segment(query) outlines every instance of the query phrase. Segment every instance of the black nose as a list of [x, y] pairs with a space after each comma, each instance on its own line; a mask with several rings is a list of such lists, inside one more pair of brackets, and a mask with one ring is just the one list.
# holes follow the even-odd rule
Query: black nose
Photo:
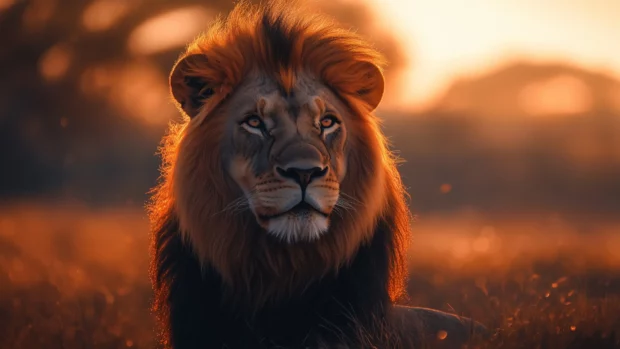
[[327, 172], [328, 168], [326, 167], [322, 169], [318, 167], [307, 169], [303, 169], [291, 167], [291, 168], [284, 169], [280, 167], [277, 167], [277, 172], [283, 177], [292, 179], [300, 185], [303, 190], [309, 185], [312, 180], [325, 176]]

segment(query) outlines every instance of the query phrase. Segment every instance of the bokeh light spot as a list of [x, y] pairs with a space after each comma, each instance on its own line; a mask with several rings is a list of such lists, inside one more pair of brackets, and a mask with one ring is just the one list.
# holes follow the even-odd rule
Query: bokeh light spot
[[172, 105], [169, 101], [169, 96], [167, 80], [156, 67], [145, 63], [136, 62], [124, 68], [113, 85], [110, 98], [115, 105], [130, 115], [139, 118], [148, 123], [153, 124], [164, 124], [170, 119], [174, 109]]
[[80, 75], [80, 88], [83, 93], [87, 95], [95, 95], [100, 94], [110, 88], [114, 82], [114, 79], [118, 76], [119, 72], [109, 67], [99, 66], [95, 66], [87, 69]]
[[452, 190], [452, 185], [447, 183], [445, 183], [440, 186], [440, 192], [443, 194], [447, 194], [451, 192]]
[[141, 55], [147, 55], [175, 48], [184, 46], [203, 30], [210, 21], [214, 17], [211, 12], [201, 6], [194, 6], [177, 9], [147, 20], [138, 26], [130, 35], [127, 43], [129, 51], [134, 54]]
[[127, 14], [130, 9], [130, 2], [119, 0], [99, 0], [90, 4], [84, 11], [82, 17], [82, 23], [85, 28], [90, 31], [101, 31], [109, 29], [123, 17]]
[[444, 330], [441, 330], [437, 332], [437, 337], [439, 340], [443, 340], [447, 338], [448, 333]]
[[15, 0], [0, 0], [0, 11], [8, 9], [10, 7], [15, 4]]
[[48, 81], [54, 81], [60, 79], [65, 76], [71, 64], [73, 53], [70, 47], [64, 44], [57, 44], [44, 53], [40, 59], [39, 64], [39, 70], [41, 75]]

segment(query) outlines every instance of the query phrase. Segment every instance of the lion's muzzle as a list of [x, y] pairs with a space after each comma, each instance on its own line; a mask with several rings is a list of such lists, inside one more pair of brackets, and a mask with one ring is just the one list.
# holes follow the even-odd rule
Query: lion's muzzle
[[305, 168], [289, 167], [284, 169], [281, 167], [276, 167], [276, 171], [280, 176], [284, 178], [291, 179], [297, 183], [300, 187], [303, 193], [305, 191], [310, 182], [318, 178], [324, 177], [327, 173], [328, 167], [321, 168], [319, 167]]
[[[302, 240], [311, 240], [317, 238], [329, 229], [329, 217], [338, 201], [339, 189], [339, 184], [327, 163], [324, 161], [325, 157], [312, 145], [298, 143], [284, 151], [273, 168], [271, 180], [265, 181], [265, 185], [258, 185], [253, 198], [254, 208], [260, 223], [270, 233], [289, 241]], [[280, 161], [288, 158], [289, 162]]]

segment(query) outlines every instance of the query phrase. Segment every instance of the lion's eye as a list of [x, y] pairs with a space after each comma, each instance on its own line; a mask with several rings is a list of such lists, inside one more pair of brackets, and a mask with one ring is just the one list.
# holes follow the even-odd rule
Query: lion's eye
[[328, 116], [323, 117], [320, 122], [321, 124], [321, 128], [324, 129], [328, 129], [334, 126], [339, 122], [336, 118], [336, 117], [332, 115], [328, 115]]
[[266, 132], [267, 132], [265, 123], [258, 115], [252, 114], [246, 117], [240, 124], [243, 129], [250, 133], [263, 137]]
[[263, 127], [263, 121], [258, 116], [254, 115], [253, 115], [244, 120], [244, 124], [245, 124], [250, 127], [253, 128], [259, 129]]

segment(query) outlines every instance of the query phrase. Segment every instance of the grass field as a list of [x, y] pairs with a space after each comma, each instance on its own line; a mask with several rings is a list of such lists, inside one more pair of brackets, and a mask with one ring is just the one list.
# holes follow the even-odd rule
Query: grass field
[[[487, 343], [472, 343], [471, 348], [572, 348], [620, 348], [620, 222], [607, 222], [597, 219], [568, 222], [552, 215], [489, 220], [469, 214], [446, 217], [422, 217], [416, 222], [409, 285], [409, 304], [430, 307], [472, 317], [496, 331]], [[0, 207], [0, 349], [154, 348], [155, 328], [149, 309], [151, 293], [147, 272], [148, 256], [148, 220], [140, 208], [127, 208], [92, 210], [69, 205], [14, 205]]]

